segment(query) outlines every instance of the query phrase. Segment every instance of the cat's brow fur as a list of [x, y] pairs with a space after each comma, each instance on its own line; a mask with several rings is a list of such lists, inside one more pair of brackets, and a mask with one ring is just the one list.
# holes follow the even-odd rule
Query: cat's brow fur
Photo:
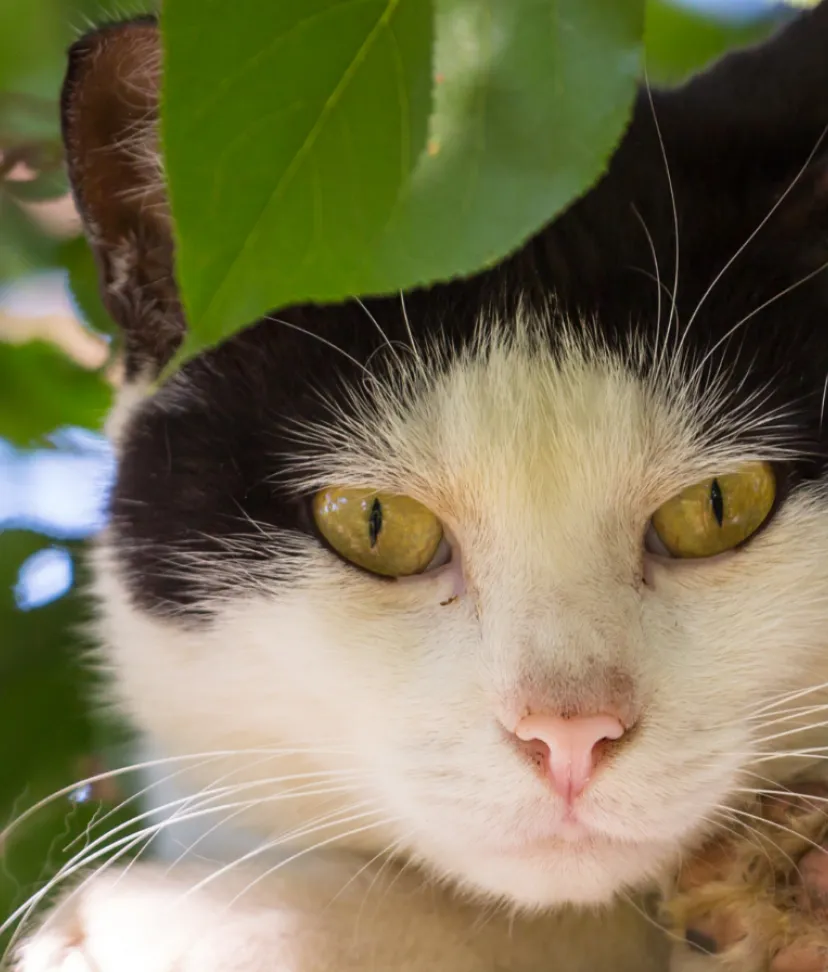
[[[809, 689], [808, 706], [827, 703], [828, 526], [826, 403], [828, 321], [828, 4], [822, 4], [764, 47], [732, 56], [675, 92], [641, 90], [627, 135], [599, 184], [500, 266], [474, 277], [378, 299], [282, 309], [192, 361], [157, 391], [151, 382], [182, 334], [166, 224], [139, 202], [157, 187], [140, 151], [115, 139], [109, 163], [138, 183], [118, 187], [120, 226], [103, 223], [94, 191], [114, 176], [105, 159], [90, 171], [96, 85], [95, 65], [129, 39], [129, 25], [86, 38], [76, 50], [64, 100], [70, 170], [114, 311], [126, 330], [130, 380], [114, 418], [119, 465], [109, 525], [93, 551], [99, 637], [115, 700], [158, 750], [171, 754], [284, 747], [279, 774], [352, 772], [346, 793], [251, 803], [235, 821], [268, 838], [341, 810], [324, 834], [365, 862], [391, 848], [408, 867], [400, 887], [414, 874], [467, 893], [470, 900], [531, 913], [574, 904], [606, 904], [647, 889], [714, 827], [752, 771], [781, 780], [803, 765], [783, 752], [825, 743], [825, 729], [793, 716], [767, 761], [758, 712], [783, 693]], [[377, 578], [344, 562], [319, 539], [310, 516], [309, 496], [329, 484], [370, 486], [415, 497], [442, 520], [455, 546], [452, 566], [406, 583]], [[743, 548], [710, 560], [679, 563], [645, 555], [643, 540], [652, 512], [687, 485], [758, 459], [774, 463], [780, 487], [770, 523]], [[567, 714], [611, 709], [633, 726], [578, 804], [595, 836], [573, 843], [554, 835], [558, 804], [505, 732], [528, 710]], [[521, 917], [504, 968], [541, 972], [555, 940], [562, 971], [664, 967], [650, 944], [637, 953], [624, 915], [613, 949], [545, 918], [548, 934], [528, 959], [520, 950], [534, 933]], [[433, 968], [410, 941], [395, 954], [393, 938], [430, 925], [395, 909], [387, 927], [369, 925], [388, 969]], [[189, 781], [203, 785], [226, 774], [256, 786], [262, 766], [230, 754]], [[458, 932], [435, 931], [450, 970], [500, 968], [451, 951]], [[373, 807], [376, 823], [349, 836], [351, 807]], [[297, 972], [364, 967], [318, 955]], [[141, 304], [111, 294], [148, 293], [154, 301], [143, 332]], [[446, 896], [437, 910], [448, 923], [464, 909]], [[153, 124], [157, 103], [143, 99], [140, 125]]]

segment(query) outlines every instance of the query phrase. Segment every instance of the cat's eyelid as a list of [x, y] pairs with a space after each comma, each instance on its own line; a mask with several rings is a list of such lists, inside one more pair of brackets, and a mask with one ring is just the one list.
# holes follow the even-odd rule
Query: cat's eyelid
[[647, 527], [644, 537], [644, 548], [646, 553], [655, 555], [668, 560], [674, 560], [676, 559], [668, 550], [659, 536], [651, 520], [648, 520]]
[[422, 573], [426, 574], [449, 564], [452, 559], [454, 554], [452, 545], [443, 526], [443, 535], [434, 556]]

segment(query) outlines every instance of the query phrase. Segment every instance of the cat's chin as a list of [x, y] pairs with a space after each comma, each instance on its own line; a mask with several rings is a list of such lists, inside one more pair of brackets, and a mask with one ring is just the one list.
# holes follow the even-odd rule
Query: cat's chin
[[508, 899], [518, 906], [533, 909], [553, 907], [568, 904], [595, 906], [610, 903], [621, 891], [643, 889], [659, 878], [675, 859], [675, 844], [624, 842], [600, 836], [580, 836], [569, 834], [505, 851], [486, 851], [481, 848], [469, 849], [467, 854], [457, 847], [448, 862], [443, 854], [441, 871], [449, 863], [450, 874], [462, 887], [489, 896]]

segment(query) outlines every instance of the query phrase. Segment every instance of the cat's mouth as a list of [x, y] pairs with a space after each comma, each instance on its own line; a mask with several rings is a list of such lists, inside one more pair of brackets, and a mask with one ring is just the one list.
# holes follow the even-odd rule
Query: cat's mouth
[[569, 815], [561, 821], [554, 834], [541, 839], [540, 843], [552, 843], [556, 844], [565, 843], [579, 843], [585, 840], [589, 841], [600, 838], [607, 839], [606, 837], [590, 827], [574, 815]]
[[616, 839], [574, 818], [567, 818], [544, 834], [526, 836], [524, 840], [510, 842], [502, 848], [508, 854], [523, 856], [547, 852], [553, 852], [576, 847], [588, 847], [602, 846], [617, 843]]
[[599, 850], [633, 842], [622, 839], [589, 821], [586, 814], [581, 814], [575, 809], [569, 809], [565, 814], [553, 819], [538, 821], [532, 825], [505, 830], [491, 841], [490, 846], [495, 853], [503, 856], [528, 859], [563, 853], [570, 854], [574, 851]]
[[516, 905], [551, 906], [566, 903], [599, 904], [610, 901], [621, 886], [634, 887], [658, 874], [671, 859], [672, 845], [640, 843], [619, 839], [581, 823], [569, 823], [564, 827], [552, 828], [545, 834], [504, 835], [492, 842], [440, 844], [438, 848], [432, 846], [425, 856], [442, 873], [498, 897], [509, 897]]

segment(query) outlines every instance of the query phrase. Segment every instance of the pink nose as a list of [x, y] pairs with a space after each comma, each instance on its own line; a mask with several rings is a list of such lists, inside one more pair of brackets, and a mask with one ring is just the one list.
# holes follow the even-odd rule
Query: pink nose
[[515, 729], [515, 735], [521, 740], [527, 742], [533, 755], [541, 761], [556, 791], [570, 801], [580, 794], [588, 784], [596, 764], [596, 745], [604, 739], [615, 740], [621, 737], [625, 730], [620, 720], [610, 714], [600, 714], [568, 718], [545, 714], [533, 714], [522, 718]]

